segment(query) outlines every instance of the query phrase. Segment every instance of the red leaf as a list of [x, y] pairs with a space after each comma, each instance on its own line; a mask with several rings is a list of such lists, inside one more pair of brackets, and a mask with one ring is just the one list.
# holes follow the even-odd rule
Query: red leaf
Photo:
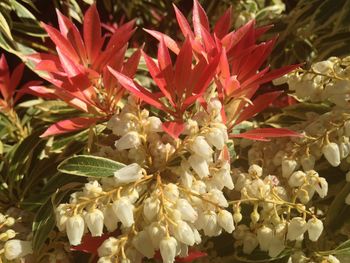
[[131, 79], [124, 75], [112, 69], [112, 68], [108, 67], [108, 68], [112, 74], [116, 77], [120, 84], [126, 89], [133, 94], [146, 102], [151, 105], [159, 109], [166, 111], [168, 111], [164, 106], [163, 104], [159, 102], [158, 98], [157, 98], [151, 93], [136, 83]]
[[16, 88], [20, 82], [22, 77], [25, 65], [22, 63], [18, 65], [13, 71], [10, 78], [10, 86], [9, 88], [10, 96], [13, 96], [14, 91], [15, 93]]
[[142, 29], [154, 37], [159, 41], [163, 38], [164, 40], [165, 45], [172, 51], [176, 54], [178, 54], [180, 50], [180, 49], [177, 43], [171, 38], [167, 35], [160, 32], [154, 30], [144, 29]]
[[258, 128], [256, 129], [250, 130], [244, 133], [238, 134], [234, 134], [230, 135], [230, 137], [239, 138], [253, 139], [254, 140], [268, 141], [267, 137], [268, 138], [283, 137], [302, 137], [302, 135], [301, 134], [291, 130], [283, 128]]
[[101, 34], [101, 25], [99, 15], [96, 6], [96, 4], [93, 4], [87, 11], [84, 16], [84, 23], [83, 30], [84, 40], [88, 57], [89, 57], [90, 63], [93, 64], [99, 52], [100, 46], [102, 45]]
[[159, 68], [162, 73], [162, 76], [165, 78], [166, 82], [166, 87], [169, 93], [173, 96], [174, 96], [174, 91], [172, 88], [174, 77], [173, 67], [169, 52], [164, 42], [164, 39], [162, 38], [159, 45], [158, 52], [158, 56], [157, 54]]
[[233, 7], [229, 7], [225, 12], [219, 19], [216, 23], [214, 27], [214, 32], [216, 36], [220, 39], [224, 37], [228, 32], [230, 28], [231, 24], [232, 8]]
[[190, 26], [186, 18], [185, 17], [177, 7], [173, 4], [174, 9], [179, 26], [184, 36], [187, 37], [194, 38], [194, 35]]
[[164, 122], [162, 125], [163, 130], [175, 139], [177, 139], [179, 136], [183, 131], [185, 127], [184, 123], [182, 122], [178, 122], [172, 121], [174, 122]]
[[26, 85], [18, 91], [18, 93], [29, 94], [31, 94], [35, 96], [50, 99], [54, 99], [58, 98], [54, 95], [54, 90], [52, 89], [50, 89], [44, 86], [36, 85], [26, 86]]
[[48, 34], [50, 38], [54, 43], [57, 47], [59, 47], [62, 52], [63, 53], [68, 57], [75, 62], [79, 62], [79, 57], [73, 47], [66, 38], [64, 38], [62, 34], [56, 29], [44, 23], [42, 23], [42, 25]]
[[58, 122], [52, 125], [41, 135], [40, 136], [41, 138], [49, 136], [62, 134], [71, 132], [81, 130], [90, 126], [95, 123], [98, 119], [96, 118], [78, 117], [73, 119], [63, 120]]
[[244, 109], [235, 122], [235, 124], [237, 124], [252, 117], [266, 108], [279, 96], [283, 93], [280, 91], [274, 91], [276, 92], [271, 92], [263, 94], [258, 97], [253, 101], [253, 105], [251, 105]]
[[303, 64], [294, 64], [296, 65], [291, 65], [285, 66], [281, 68], [274, 70], [265, 74], [265, 76], [260, 79], [259, 80], [259, 84], [267, 83], [268, 82], [275, 79], [280, 77], [288, 73], [301, 66]]
[[0, 59], [0, 90], [2, 95], [5, 100], [8, 100], [10, 97], [10, 90], [9, 92], [10, 86], [10, 75], [8, 65], [4, 54], [3, 53]]
[[202, 25], [204, 29], [206, 29], [209, 33], [210, 29], [209, 26], [209, 22], [206, 14], [204, 9], [203, 8], [199, 3], [198, 0], [194, 0], [193, 5], [193, 14], [192, 18], [193, 20], [193, 24], [195, 35], [195, 36], [200, 38], [200, 40], [203, 36], [202, 29]]
[[208, 256], [207, 255], [207, 253], [199, 251], [193, 250], [191, 251], [189, 251], [188, 256], [183, 258], [177, 257], [175, 261], [178, 262], [182, 263], [191, 262], [195, 260], [200, 258]]
[[191, 71], [192, 67], [192, 50], [190, 42], [188, 38], [186, 37], [184, 44], [183, 44], [176, 60], [175, 67], [175, 84], [176, 92], [179, 98], [182, 98], [183, 93], [187, 85], [188, 81], [188, 75]]

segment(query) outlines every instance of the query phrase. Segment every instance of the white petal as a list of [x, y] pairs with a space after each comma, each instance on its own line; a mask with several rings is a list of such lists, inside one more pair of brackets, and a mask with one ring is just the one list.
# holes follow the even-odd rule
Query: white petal
[[75, 215], [73, 216], [68, 218], [66, 224], [66, 230], [67, 234], [70, 244], [75, 246], [80, 244], [81, 242], [82, 237], [84, 233], [84, 221], [81, 215]]
[[162, 257], [164, 263], [173, 263], [175, 259], [176, 253], [177, 241], [172, 237], [167, 237], [162, 240], [161, 241], [159, 246], [160, 248], [160, 253]]
[[30, 241], [24, 241], [16, 239], [12, 239], [12, 240], [7, 241], [4, 246], [4, 254], [7, 260], [12, 260], [21, 258], [29, 254], [33, 253], [32, 249], [32, 245]]
[[139, 179], [142, 177], [142, 169], [137, 163], [133, 163], [133, 164], [128, 165], [114, 172], [114, 180], [116, 183], [117, 184], [126, 184], [137, 181]]
[[196, 155], [191, 155], [188, 160], [189, 163], [193, 169], [197, 174], [200, 178], [208, 177], [209, 173], [209, 168], [206, 159], [200, 156], [195, 154]]
[[97, 209], [92, 210], [94, 211], [89, 212], [88, 211], [84, 217], [85, 217], [85, 221], [89, 230], [90, 230], [92, 236], [101, 236], [103, 232], [104, 221], [104, 217], [103, 212]]
[[134, 206], [131, 204], [130, 200], [126, 197], [121, 197], [121, 198], [114, 202], [113, 205], [113, 209], [115, 213], [118, 217], [119, 219], [122, 223], [124, 227], [130, 227], [134, 222], [133, 210]]

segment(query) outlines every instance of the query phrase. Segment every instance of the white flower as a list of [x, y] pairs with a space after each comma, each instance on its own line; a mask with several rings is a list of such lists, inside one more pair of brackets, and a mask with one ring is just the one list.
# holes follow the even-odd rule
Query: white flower
[[143, 255], [148, 258], [153, 258], [155, 252], [153, 247], [152, 242], [147, 232], [143, 230], [139, 232], [138, 233], [134, 238], [132, 242], [132, 243], [137, 250]]
[[277, 257], [284, 249], [285, 248], [284, 241], [276, 237], [271, 240], [268, 252], [270, 257]]
[[113, 204], [113, 208], [115, 215], [117, 215], [124, 227], [129, 227], [134, 223], [134, 219], [133, 212], [134, 207], [131, 203], [129, 199], [126, 197], [121, 197], [120, 199], [116, 200]]
[[212, 211], [208, 212], [203, 215], [200, 217], [199, 218], [198, 222], [200, 226], [203, 230], [205, 235], [210, 236], [216, 236], [220, 234], [221, 232], [221, 228], [218, 226], [217, 221], [217, 215]]
[[225, 210], [220, 210], [217, 216], [217, 221], [218, 223], [226, 232], [231, 233], [232, 233], [235, 228], [234, 225], [233, 221], [233, 217], [231, 213]]
[[116, 184], [126, 184], [137, 181], [139, 179], [142, 177], [142, 169], [137, 163], [133, 163], [133, 164], [128, 165], [114, 172], [114, 180]]
[[313, 70], [318, 73], [326, 74], [330, 72], [332, 70], [333, 64], [331, 61], [325, 60], [327, 61], [321, 61], [313, 64], [312, 67]]
[[110, 237], [104, 241], [100, 246], [97, 251], [100, 258], [101, 257], [105, 257], [113, 255], [116, 253], [117, 253], [119, 247], [118, 244], [118, 239], [117, 239], [113, 237]]
[[177, 210], [179, 210], [181, 214], [181, 218], [186, 221], [188, 221], [192, 223], [196, 221], [198, 217], [198, 214], [187, 200], [180, 198], [182, 199], [178, 199], [176, 205]]
[[322, 152], [329, 163], [334, 167], [335, 167], [339, 166], [340, 162], [340, 155], [339, 146], [335, 143], [332, 142], [327, 144], [322, 148]]
[[81, 242], [82, 237], [84, 233], [84, 221], [81, 215], [78, 214], [68, 218], [66, 224], [66, 230], [69, 241], [70, 244], [75, 246], [80, 244]]
[[290, 176], [293, 173], [297, 166], [297, 162], [294, 160], [288, 159], [284, 159], [282, 162], [282, 176], [286, 178]]
[[259, 244], [256, 235], [253, 234], [253, 233], [247, 232], [243, 239], [243, 253], [247, 254], [251, 254], [253, 251], [258, 245]]
[[137, 148], [141, 143], [141, 141], [138, 133], [134, 131], [130, 131], [124, 135], [118, 140], [115, 143], [115, 147], [116, 147], [118, 151], [134, 148]]
[[189, 157], [188, 161], [190, 165], [200, 178], [208, 177], [209, 173], [209, 168], [206, 159], [198, 155], [194, 154]]
[[104, 219], [104, 224], [109, 232], [112, 232], [116, 230], [118, 226], [119, 219], [118, 219], [117, 215], [116, 215], [112, 205], [108, 205], [103, 209]]
[[12, 240], [7, 241], [4, 246], [4, 254], [6, 259], [8, 260], [12, 260], [21, 258], [29, 254], [33, 253], [31, 241], [24, 241], [16, 239], [12, 239]]
[[262, 175], [263, 169], [259, 166], [255, 164], [254, 164], [250, 166], [248, 170], [248, 174], [252, 176], [254, 176], [261, 177]]
[[100, 185], [97, 180], [93, 180], [95, 181], [91, 181], [87, 183], [86, 183], [83, 189], [83, 191], [84, 195], [89, 196], [95, 197], [103, 191], [101, 186]]
[[193, 232], [191, 228], [185, 221], [180, 220], [176, 221], [177, 225], [172, 228], [175, 236], [177, 240], [187, 245], [192, 246], [194, 245], [195, 241]]
[[153, 222], [150, 226], [146, 228], [148, 232], [148, 234], [152, 242], [153, 247], [157, 249], [159, 248], [160, 241], [163, 239], [166, 234], [166, 228], [162, 225], [157, 222]]
[[103, 232], [104, 221], [104, 217], [103, 212], [97, 209], [93, 209], [95, 210], [86, 213], [84, 217], [85, 217], [85, 221], [89, 230], [90, 230], [92, 236], [101, 236]]
[[327, 195], [328, 191], [328, 183], [325, 178], [321, 177], [319, 177], [317, 182], [316, 182], [314, 187], [315, 187], [316, 192], [318, 193], [321, 198], [323, 198]]
[[303, 156], [302, 156], [300, 161], [304, 171], [308, 171], [314, 169], [315, 163], [315, 157], [312, 155], [305, 155]]
[[228, 202], [225, 197], [222, 191], [221, 191], [217, 189], [211, 189], [209, 193], [210, 195], [210, 199], [214, 202], [218, 204], [219, 206], [224, 207], [228, 207]]
[[268, 251], [272, 240], [273, 238], [273, 232], [271, 228], [263, 225], [264, 226], [260, 227], [257, 231], [257, 237], [261, 251]]
[[214, 127], [209, 129], [211, 130], [206, 134], [205, 133], [205, 137], [209, 144], [213, 145], [215, 147], [219, 150], [222, 150], [224, 146], [226, 141], [226, 137], [222, 130], [218, 128]]
[[171, 237], [165, 237], [165, 238], [161, 240], [159, 247], [160, 247], [160, 253], [162, 257], [164, 263], [173, 263], [175, 259], [176, 254], [177, 242], [175, 238]]
[[161, 120], [158, 117], [152, 116], [148, 118], [149, 128], [151, 132], [162, 132], [162, 124]]
[[316, 218], [312, 218], [308, 221], [307, 225], [308, 223], [307, 230], [308, 228], [309, 239], [312, 241], [317, 241], [321, 234], [323, 230], [323, 225], [322, 221]]
[[154, 197], [150, 197], [146, 199], [145, 199], [143, 208], [143, 212], [146, 218], [150, 221], [151, 221], [155, 218], [159, 211], [160, 205], [160, 201]]
[[[226, 162], [215, 175], [214, 179], [217, 183], [217, 184], [221, 186], [226, 187], [230, 190], [232, 190], [234, 187], [233, 181], [230, 172], [230, 164], [227, 162]], [[222, 188], [223, 187], [219, 187], [220, 191]]]
[[163, 191], [166, 199], [172, 202], [175, 202], [179, 197], [179, 192], [178, 188], [175, 184], [171, 183], [170, 183], [166, 185], [165, 186]]
[[303, 218], [299, 217], [296, 217], [292, 218], [289, 224], [288, 229], [287, 235], [287, 239], [292, 241], [297, 239], [299, 237], [304, 234], [304, 233], [307, 229], [307, 224], [305, 220]]
[[204, 137], [202, 136], [197, 136], [194, 140], [190, 147], [193, 152], [197, 155], [202, 157], [209, 160], [213, 153], [213, 151], [210, 146], [206, 141]]
[[304, 184], [306, 178], [306, 174], [304, 172], [300, 171], [293, 172], [289, 179], [288, 182], [291, 187], [299, 187]]

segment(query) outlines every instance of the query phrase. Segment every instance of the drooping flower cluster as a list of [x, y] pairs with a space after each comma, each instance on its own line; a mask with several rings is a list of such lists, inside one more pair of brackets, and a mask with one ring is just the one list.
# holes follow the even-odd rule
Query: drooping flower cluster
[[226, 210], [229, 204], [222, 191], [224, 187], [234, 189], [230, 171], [230, 164], [226, 159], [223, 151], [228, 139], [226, 129], [221, 120], [221, 103], [216, 99], [209, 101], [208, 112], [201, 110], [185, 123], [184, 138], [174, 139], [161, 129], [161, 119], [150, 115], [146, 109], [141, 110], [134, 99], [129, 99], [129, 103], [123, 108], [122, 112], [111, 119], [108, 125], [117, 139], [112, 147], [101, 147], [100, 154], [122, 161], [128, 165], [115, 172], [114, 177], [87, 183], [82, 191], [73, 194], [69, 204], [61, 204], [57, 210], [57, 223], [60, 230], [65, 230], [72, 246], [80, 244], [86, 226], [92, 236], [101, 236], [105, 231], [112, 232], [121, 227], [121, 234], [106, 240], [99, 249], [100, 262], [114, 262], [122, 259], [126, 262], [140, 262], [142, 257], [152, 258], [159, 249], [164, 262], [173, 262], [176, 256], [185, 257], [189, 247], [201, 242], [201, 229], [206, 236], [217, 236], [224, 230], [230, 233], [234, 230], [232, 214]]

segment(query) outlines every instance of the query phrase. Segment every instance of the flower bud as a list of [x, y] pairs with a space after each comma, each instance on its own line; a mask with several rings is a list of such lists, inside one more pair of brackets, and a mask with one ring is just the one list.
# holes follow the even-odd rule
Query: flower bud
[[116, 215], [112, 205], [108, 205], [103, 209], [104, 219], [104, 224], [106, 227], [108, 231], [108, 232], [112, 232], [116, 230], [118, 226], [119, 219], [118, 219], [117, 215]]
[[219, 150], [222, 150], [225, 144], [226, 138], [226, 137], [223, 133], [219, 128], [213, 127], [215, 128], [210, 128], [210, 129], [209, 133], [205, 134], [205, 137], [209, 144], [213, 145], [215, 147]]
[[164, 263], [173, 263], [175, 259], [176, 254], [177, 242], [175, 238], [171, 237], [166, 237], [162, 240], [161, 241], [159, 246], [160, 248], [160, 253]]
[[66, 230], [67, 234], [70, 244], [75, 246], [80, 244], [81, 242], [82, 237], [84, 233], [84, 221], [81, 215], [78, 214], [68, 218], [66, 224]]
[[7, 241], [4, 246], [4, 254], [6, 259], [9, 260], [13, 260], [21, 258], [29, 254], [33, 253], [32, 249], [32, 245], [30, 241], [24, 241], [16, 239], [12, 239], [12, 240]]
[[97, 209], [92, 210], [94, 211], [88, 212], [86, 213], [85, 217], [85, 221], [90, 232], [93, 237], [97, 236], [101, 236], [103, 232], [104, 221], [104, 217], [103, 212]]
[[220, 210], [217, 216], [217, 221], [218, 223], [226, 232], [231, 233], [232, 233], [235, 228], [234, 225], [233, 221], [233, 217], [231, 213], [225, 210]]
[[240, 221], [241, 223], [241, 221], [243, 217], [241, 213], [239, 212], [234, 212], [233, 217], [235, 223], [238, 224]]
[[261, 177], [262, 175], [263, 170], [262, 169], [261, 167], [255, 164], [254, 164], [250, 166], [248, 170], [248, 174], [252, 176], [254, 176]]
[[150, 117], [148, 117], [149, 127], [150, 131], [153, 132], [161, 132], [163, 131], [162, 127], [162, 123], [160, 119], [158, 117], [152, 116]]
[[317, 241], [322, 233], [324, 227], [322, 221], [316, 218], [312, 218], [308, 221], [307, 225], [308, 224], [307, 226], [309, 238], [312, 241]]
[[114, 202], [113, 205], [113, 209], [115, 213], [116, 214], [123, 225], [125, 227], [129, 227], [134, 223], [134, 219], [133, 212], [134, 207], [131, 203], [129, 199], [126, 197], [121, 197], [121, 198]]
[[322, 152], [329, 163], [334, 167], [335, 167], [339, 166], [340, 162], [340, 155], [339, 146], [335, 143], [332, 142], [327, 144], [322, 148]]
[[142, 177], [142, 170], [140, 166], [136, 163], [135, 163], [128, 165], [114, 172], [114, 180], [116, 184], [126, 184], [137, 181], [139, 179]]
[[195, 242], [193, 232], [191, 228], [185, 221], [180, 220], [176, 222], [178, 226], [174, 226], [174, 234], [177, 240], [189, 246], [193, 246]]

